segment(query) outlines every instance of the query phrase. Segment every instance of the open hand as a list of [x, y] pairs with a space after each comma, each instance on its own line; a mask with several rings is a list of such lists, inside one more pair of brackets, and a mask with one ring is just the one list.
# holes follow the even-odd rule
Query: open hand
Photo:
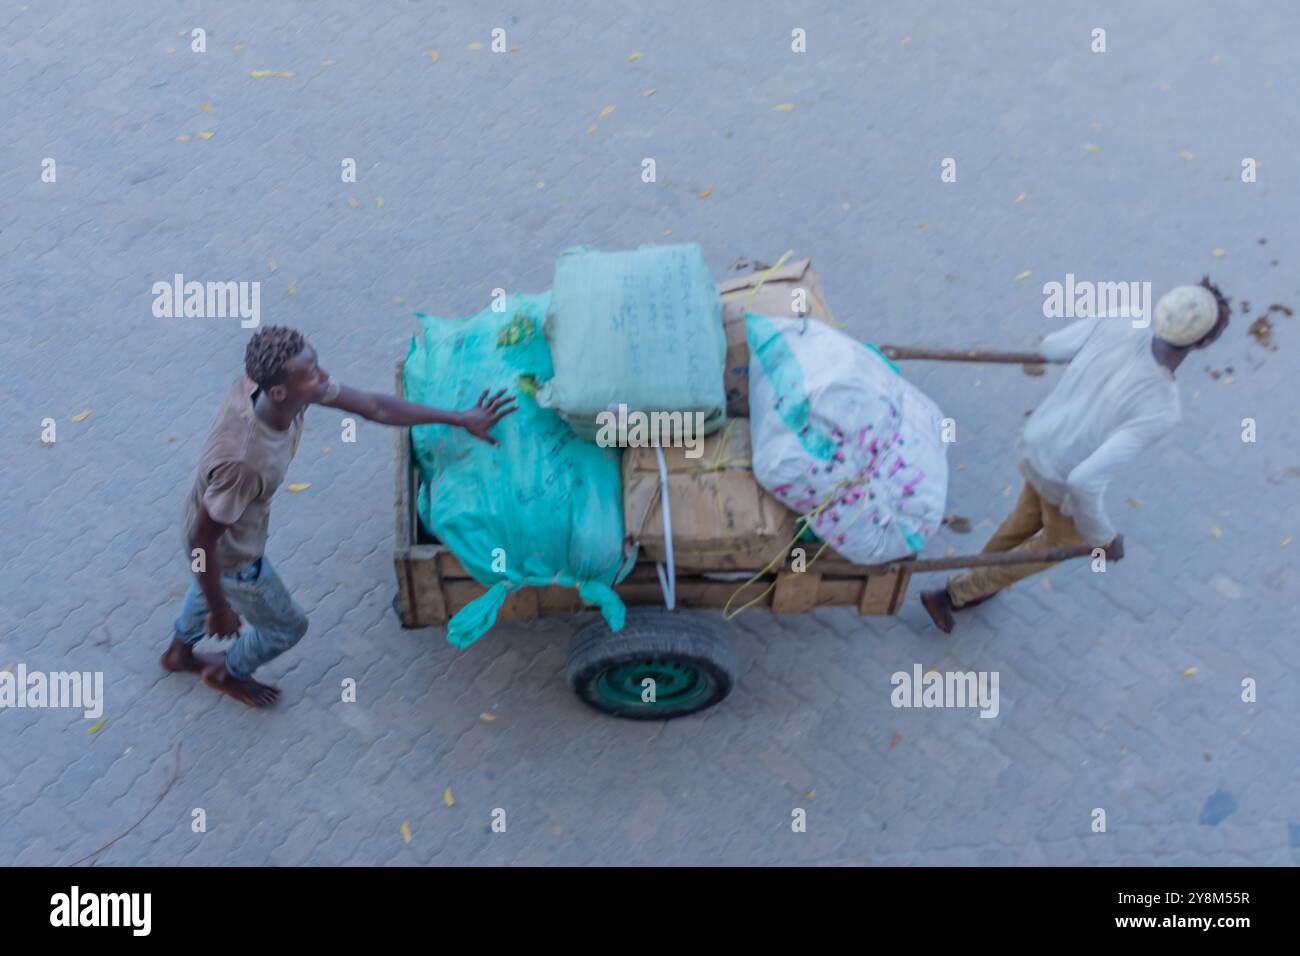
[[489, 398], [489, 390], [485, 389], [474, 407], [463, 414], [461, 424], [470, 434], [495, 446], [499, 445], [498, 441], [489, 434], [489, 430], [503, 417], [517, 410], [514, 395], [507, 396], [507, 389], [503, 389]]

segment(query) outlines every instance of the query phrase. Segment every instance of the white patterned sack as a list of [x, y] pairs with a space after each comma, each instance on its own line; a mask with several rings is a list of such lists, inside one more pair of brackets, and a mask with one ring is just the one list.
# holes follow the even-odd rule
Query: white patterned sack
[[878, 563], [917, 554], [941, 524], [946, 502], [947, 465], [940, 410], [930, 399], [904, 379], [893, 364], [878, 351], [823, 323], [751, 314], [746, 316], [750, 352], [749, 401], [754, 474], [759, 483], [795, 512], [808, 517], [811, 530], [843, 556], [859, 564]]

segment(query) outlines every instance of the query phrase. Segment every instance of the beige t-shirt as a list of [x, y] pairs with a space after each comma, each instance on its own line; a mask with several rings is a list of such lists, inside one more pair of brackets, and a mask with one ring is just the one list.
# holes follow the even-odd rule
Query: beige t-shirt
[[[190, 556], [189, 533], [202, 504], [216, 521], [230, 526], [217, 540], [217, 558], [223, 573], [229, 573], [249, 565], [263, 554], [267, 538], [270, 500], [282, 481], [301, 440], [306, 409], [298, 414], [289, 430], [280, 431], [270, 427], [254, 413], [254, 399], [259, 387], [244, 375], [231, 386], [215, 418], [200, 455], [195, 482], [182, 512], [181, 530], [186, 556]], [[332, 381], [323, 399], [329, 401], [338, 395], [340, 384]]]

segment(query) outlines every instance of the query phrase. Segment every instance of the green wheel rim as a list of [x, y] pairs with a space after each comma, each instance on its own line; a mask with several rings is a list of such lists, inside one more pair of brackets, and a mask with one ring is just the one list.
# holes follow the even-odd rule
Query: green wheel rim
[[[622, 710], [641, 708], [682, 708], [704, 703], [714, 690], [714, 681], [711, 675], [690, 664], [677, 660], [652, 659], [627, 662], [611, 666], [600, 673], [595, 680], [593, 689], [595, 699], [598, 703]], [[646, 689], [641, 682], [647, 678], [654, 680], [655, 700], [643, 701], [642, 694]]]

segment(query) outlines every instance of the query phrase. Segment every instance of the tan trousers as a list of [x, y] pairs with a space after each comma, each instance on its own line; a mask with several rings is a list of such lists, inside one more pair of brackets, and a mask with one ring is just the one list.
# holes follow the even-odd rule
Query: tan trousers
[[[1022, 549], [1033, 549], [1082, 544], [1082, 540], [1072, 519], [1062, 514], [1059, 509], [1043, 499], [1027, 482], [1012, 512], [999, 527], [983, 549], [983, 553], [1006, 552]], [[974, 568], [950, 579], [947, 584], [947, 591], [954, 607], [959, 608], [987, 597], [1022, 579], [1052, 567], [1051, 562]]]

